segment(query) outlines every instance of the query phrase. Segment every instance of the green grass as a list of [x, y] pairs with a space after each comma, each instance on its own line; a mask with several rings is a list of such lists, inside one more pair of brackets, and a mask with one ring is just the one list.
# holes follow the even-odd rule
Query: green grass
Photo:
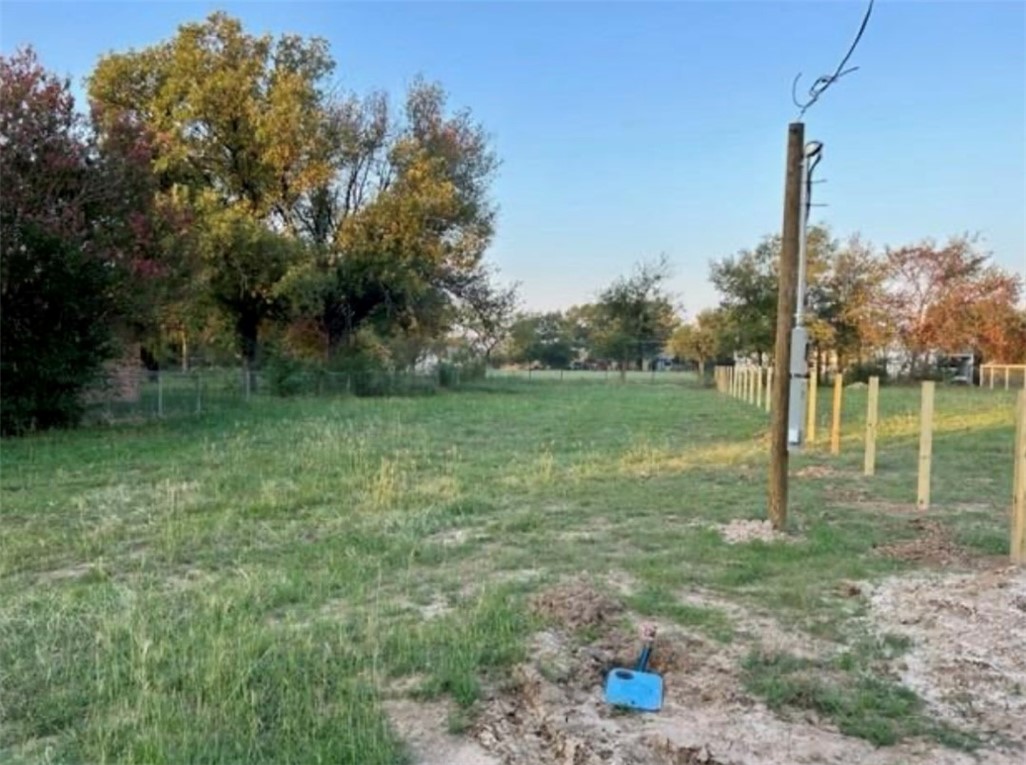
[[744, 662], [744, 684], [749, 691], [763, 698], [773, 710], [807, 709], [836, 724], [841, 733], [865, 739], [878, 746], [890, 745], [910, 736], [929, 737], [948, 747], [971, 750], [978, 748], [981, 742], [978, 736], [932, 719], [925, 713], [923, 700], [910, 689], [867, 665], [874, 659], [862, 652], [844, 652], [830, 662], [800, 659], [785, 653], [764, 654], [756, 652], [749, 655]]
[[[400, 763], [406, 755], [380, 708], [383, 698], [400, 686], [421, 697], [449, 696], [458, 704], [449, 727], [466, 728], [484, 687], [502, 683], [511, 665], [523, 659], [534, 624], [524, 596], [566, 575], [622, 573], [638, 585], [626, 602], [638, 615], [663, 618], [725, 642], [737, 639], [738, 625], [724, 610], [684, 602], [682, 595], [699, 589], [747, 608], [773, 612], [783, 624], [855, 648], [859, 601], [841, 595], [841, 581], [882, 577], [906, 566], [875, 554], [873, 546], [909, 534], [906, 517], [885, 506], [915, 501], [915, 390], [884, 388], [878, 477], [863, 479], [859, 441], [865, 393], [849, 395], [843, 456], [833, 459], [818, 445], [795, 459], [795, 466], [830, 465], [833, 476], [794, 479], [789, 527], [797, 541], [727, 545], [709, 525], [764, 515], [767, 415], [678, 375], [639, 376], [628, 385], [580, 375], [571, 381], [496, 379], [459, 393], [404, 399], [262, 399], [204, 416], [29, 437], [0, 443], [0, 761], [71, 763]], [[938, 388], [932, 514], [963, 543], [985, 554], [1002, 552], [1011, 477], [1011, 394]], [[922, 708], [872, 660], [857, 660], [858, 670], [832, 669], [848, 679], [813, 706], [837, 706], [849, 732], [878, 741], [935, 731]]]

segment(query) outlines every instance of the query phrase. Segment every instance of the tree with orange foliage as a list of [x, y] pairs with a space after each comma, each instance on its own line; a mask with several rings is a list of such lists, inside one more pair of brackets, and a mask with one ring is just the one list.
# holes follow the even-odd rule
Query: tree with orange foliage
[[1020, 279], [990, 262], [989, 255], [979, 250], [974, 240], [966, 236], [952, 238], [942, 247], [929, 240], [885, 252], [889, 275], [886, 302], [895, 324], [896, 336], [908, 355], [907, 368], [914, 373], [926, 360], [930, 352], [976, 352], [985, 358], [1002, 359], [1009, 355], [1022, 354], [1022, 347], [1017, 340], [1015, 316], [1022, 287]]

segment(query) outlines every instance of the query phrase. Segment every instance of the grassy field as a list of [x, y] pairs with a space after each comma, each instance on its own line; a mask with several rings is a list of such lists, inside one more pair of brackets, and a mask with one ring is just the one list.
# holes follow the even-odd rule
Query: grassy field
[[[744, 667], [749, 688], [772, 706], [807, 705], [836, 720], [842, 731], [880, 743], [923, 734], [956, 746], [972, 746], [972, 736], [929, 719], [914, 694], [872, 670], [880, 656], [902, 650], [898, 640], [872, 640], [856, 628], [858, 605], [840, 593], [841, 582], [878, 578], [916, 564], [881, 555], [873, 548], [912, 535], [907, 516], [893, 510], [915, 503], [918, 390], [883, 389], [877, 477], [861, 477], [864, 390], [847, 395], [843, 455], [832, 459], [819, 444], [795, 459], [789, 531], [806, 542], [726, 545], [714, 524], [764, 516], [767, 415], [682, 376], [645, 376], [630, 383], [495, 380], [473, 390], [404, 399], [254, 400], [250, 405], [216, 415], [3, 441], [0, 564], [0, 761], [18, 763], [401, 763], [407, 754], [380, 707], [383, 695], [399, 688], [417, 697], [451, 696], [460, 711], [449, 722], [455, 731], [472, 719], [482, 688], [502, 683], [509, 667], [522, 659], [539, 618], [526, 607], [527, 595], [572, 574], [621, 572], [637, 583], [627, 603], [634, 612], [675, 621], [725, 643], [739, 639], [731, 612], [679, 602], [680, 590], [698, 587], [744, 606], [772, 611], [782, 624], [839, 645], [829, 690], [813, 684], [794, 658], [751, 655]], [[1002, 392], [938, 388], [932, 518], [975, 555], [1003, 555], [1007, 549], [1007, 500], [1011, 488], [1013, 395]], [[820, 392], [820, 442], [827, 441], [829, 391]]]

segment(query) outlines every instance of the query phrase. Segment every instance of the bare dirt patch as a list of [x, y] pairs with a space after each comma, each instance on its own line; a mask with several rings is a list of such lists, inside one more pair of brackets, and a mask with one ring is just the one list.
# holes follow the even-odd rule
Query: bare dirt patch
[[207, 586], [214, 582], [216, 578], [214, 574], [206, 570], [195, 567], [184, 567], [168, 574], [164, 580], [164, 586], [173, 589], [187, 589]]
[[903, 515], [920, 513], [921, 512], [915, 503], [872, 500], [862, 498], [854, 504], [854, 508], [858, 510], [879, 512], [884, 514]]
[[910, 539], [876, 548], [880, 554], [900, 560], [931, 566], [967, 566], [974, 562], [975, 556], [955, 542], [948, 530], [941, 523], [921, 518], [916, 518], [908, 521], [908, 526], [916, 532], [916, 536]]
[[809, 465], [795, 471], [794, 476], [801, 478], [822, 478], [835, 477], [840, 474], [838, 470], [829, 466], [815, 465]]
[[739, 661], [747, 649], [755, 648], [767, 653], [786, 652], [801, 658], [813, 659], [827, 655], [837, 649], [834, 645], [801, 632], [786, 629], [768, 613], [730, 601], [707, 591], [693, 589], [677, 594], [680, 601], [687, 605], [718, 609], [727, 615], [734, 627], [734, 633], [737, 643], [723, 648]]
[[451, 705], [444, 702], [418, 702], [407, 699], [395, 699], [384, 702], [383, 706], [396, 731], [406, 743], [412, 756], [413, 765], [501, 765], [501, 761], [493, 757], [481, 746], [471, 739], [448, 733], [448, 720], [452, 712]]
[[724, 525], [717, 527], [724, 541], [729, 544], [738, 544], [756, 541], [768, 542], [787, 541], [793, 541], [793, 538], [781, 532], [775, 531], [768, 520], [735, 519]]
[[436, 532], [430, 535], [426, 539], [427, 542], [438, 544], [444, 547], [458, 547], [470, 543], [483, 544], [491, 539], [490, 535], [483, 529], [467, 528], [458, 528]]
[[928, 574], [889, 580], [875, 588], [870, 597], [873, 618], [879, 626], [912, 639], [913, 645], [899, 670], [904, 683], [918, 692], [942, 719], [996, 733], [1026, 747], [1026, 657], [1022, 643], [1026, 630], [1026, 570], [1005, 567], [977, 573], [956, 575]]
[[[846, 737], [808, 711], [783, 719], [747, 694], [741, 682], [740, 661], [753, 643], [739, 640], [724, 646], [674, 625], [659, 623], [651, 668], [665, 677], [664, 709], [654, 714], [625, 713], [609, 707], [602, 700], [603, 681], [610, 667], [633, 664], [639, 647], [639, 634], [624, 625], [630, 614], [617, 602], [574, 581], [538, 598], [541, 607], [566, 624], [584, 625], [601, 634], [585, 642], [559, 627], [535, 635], [529, 662], [516, 668], [510, 685], [483, 704], [469, 735], [492, 759], [480, 758], [482, 765], [691, 765], [792, 765], [796, 763], [946, 765], [967, 765], [984, 761], [1010, 765], [1019, 758], [990, 750], [984, 760], [925, 741], [907, 741], [898, 746], [877, 748], [861, 739]], [[766, 616], [750, 631], [755, 644], [787, 643], [789, 633]], [[573, 603], [581, 603], [581, 615], [568, 613]], [[709, 603], [702, 595], [692, 602]], [[798, 642], [790, 635], [790, 649]]]
[[78, 580], [82, 579], [90, 575], [95, 570], [93, 564], [89, 563], [82, 563], [41, 572], [38, 576], [39, 581], [44, 584], [50, 584]]

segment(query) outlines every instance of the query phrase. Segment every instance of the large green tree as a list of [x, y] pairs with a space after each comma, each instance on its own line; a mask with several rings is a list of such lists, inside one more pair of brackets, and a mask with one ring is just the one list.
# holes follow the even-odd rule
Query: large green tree
[[[775, 343], [778, 276], [781, 242], [779, 235], [766, 236], [754, 249], [744, 250], [711, 263], [710, 279], [721, 295], [721, 306], [730, 313], [732, 324], [736, 331], [736, 350], [760, 355], [771, 353]], [[818, 287], [828, 269], [836, 247], [828, 229], [813, 225], [808, 231], [807, 264], [807, 307], [810, 319], [814, 319], [819, 313], [818, 297], [820, 293]]]
[[279, 310], [278, 300], [268, 298], [286, 271], [283, 253], [289, 248], [284, 236], [298, 232], [301, 199], [331, 176], [330, 137], [323, 118], [327, 96], [326, 76], [334, 69], [325, 41], [285, 35], [276, 38], [247, 34], [237, 20], [216, 12], [203, 22], [183, 24], [173, 38], [149, 48], [104, 56], [89, 79], [89, 96], [99, 108], [101, 135], [110, 135], [120, 123], [138, 125], [154, 137], [152, 167], [161, 188], [191, 206], [196, 222], [192, 244], [202, 255], [202, 278], [194, 283], [211, 291], [179, 294], [176, 322], [185, 325], [184, 315], [213, 305], [225, 312], [236, 333], [242, 362], [250, 366], [256, 357], [260, 324]]
[[888, 275], [887, 263], [856, 235], [838, 249], [826, 272], [814, 288], [818, 318], [828, 328], [831, 348], [836, 351], [839, 365], [842, 369], [851, 361], [861, 361], [886, 348], [893, 337], [893, 322], [885, 288]]
[[702, 310], [693, 321], [681, 325], [674, 330], [667, 344], [668, 351], [680, 359], [694, 360], [699, 365], [700, 375], [704, 378], [707, 361], [732, 353], [734, 337], [729, 314], [723, 308]]
[[561, 369], [567, 367], [576, 356], [573, 340], [569, 325], [561, 312], [523, 314], [517, 317], [510, 330], [507, 357], [511, 361], [518, 363], [537, 363], [547, 367]]
[[630, 364], [643, 369], [645, 359], [661, 352], [678, 322], [677, 310], [665, 286], [670, 275], [669, 262], [663, 257], [655, 261], [638, 264], [630, 275], [619, 278], [601, 292], [597, 305], [598, 319], [594, 339], [596, 354], [617, 361], [623, 379]]
[[487, 192], [498, 163], [483, 130], [467, 112], [448, 113], [445, 92], [437, 85], [419, 81], [411, 87], [399, 119], [389, 121], [387, 102], [349, 100], [339, 119], [349, 127], [337, 133], [342, 146], [335, 175], [307, 196], [303, 216], [320, 257], [304, 265], [294, 276], [306, 305], [317, 315], [331, 353], [350, 346], [360, 330], [372, 329], [378, 336], [433, 337], [468, 321], [488, 336], [486, 351], [495, 346], [495, 330], [509, 318], [516, 293], [494, 287], [483, 258], [494, 231], [494, 209]]

